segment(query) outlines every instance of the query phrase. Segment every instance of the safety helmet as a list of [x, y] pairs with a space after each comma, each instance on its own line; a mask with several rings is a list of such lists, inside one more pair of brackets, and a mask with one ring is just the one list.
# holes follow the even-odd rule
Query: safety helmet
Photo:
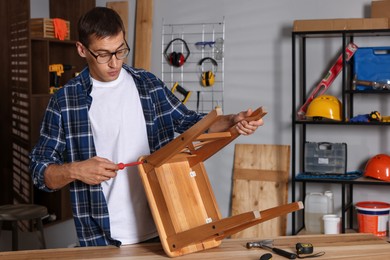
[[310, 117], [314, 119], [313, 120], [325, 118], [337, 121], [341, 121], [341, 103], [335, 96], [327, 95], [320, 95], [311, 101], [309, 105], [306, 113], [306, 117]]
[[390, 156], [386, 154], [378, 154], [368, 160], [365, 167], [364, 176], [373, 178], [385, 181], [390, 181]]

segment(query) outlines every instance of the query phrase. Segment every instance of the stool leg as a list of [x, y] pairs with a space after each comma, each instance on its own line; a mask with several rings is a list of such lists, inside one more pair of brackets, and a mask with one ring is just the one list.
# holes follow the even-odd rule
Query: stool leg
[[18, 249], [18, 225], [17, 221], [13, 221], [11, 222], [12, 226], [12, 249], [13, 251], [17, 251]]
[[45, 240], [43, 227], [42, 220], [41, 218], [37, 218], [36, 221], [37, 226], [38, 230], [38, 237], [41, 243], [41, 249], [46, 249], [46, 245]]

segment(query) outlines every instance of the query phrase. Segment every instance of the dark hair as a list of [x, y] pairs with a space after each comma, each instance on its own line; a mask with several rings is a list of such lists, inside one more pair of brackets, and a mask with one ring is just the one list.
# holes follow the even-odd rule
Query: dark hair
[[112, 9], [104, 7], [95, 7], [86, 13], [79, 19], [78, 24], [78, 28], [79, 40], [84, 46], [88, 47], [89, 43], [90, 36], [93, 36], [99, 39], [107, 37], [116, 35], [122, 31], [125, 37], [125, 31], [123, 23], [120, 17], [117, 12]]

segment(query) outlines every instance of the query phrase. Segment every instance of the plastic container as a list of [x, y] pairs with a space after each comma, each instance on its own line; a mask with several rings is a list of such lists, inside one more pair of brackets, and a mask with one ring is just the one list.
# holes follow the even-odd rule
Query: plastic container
[[328, 214], [330, 215], [325, 215], [323, 216], [324, 228], [324, 234], [339, 234], [341, 229], [341, 220], [340, 216], [333, 214]]
[[327, 214], [333, 214], [334, 212], [334, 203], [333, 192], [331, 191], [326, 191], [325, 190], [324, 195], [328, 197], [328, 209]]
[[324, 174], [345, 174], [346, 170], [347, 150], [346, 143], [338, 143], [322, 142], [318, 143], [314, 142], [305, 142], [305, 172], [309, 173]]
[[323, 216], [332, 212], [328, 212], [329, 197], [321, 193], [310, 193], [306, 195], [305, 202], [305, 228], [308, 233], [315, 233], [319, 234], [324, 232], [323, 221]]
[[359, 233], [371, 233], [379, 237], [385, 237], [386, 235], [388, 220], [389, 220], [390, 204], [388, 203], [376, 201], [364, 201], [356, 203], [357, 217], [359, 229]]

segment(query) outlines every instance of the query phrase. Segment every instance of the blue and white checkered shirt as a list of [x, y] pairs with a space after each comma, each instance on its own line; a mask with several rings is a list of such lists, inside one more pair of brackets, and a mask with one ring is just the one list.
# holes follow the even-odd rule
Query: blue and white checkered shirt
[[[96, 154], [88, 111], [93, 101], [91, 96], [92, 84], [88, 68], [85, 68], [80, 74], [69, 82], [52, 96], [47, 107], [41, 127], [39, 140], [30, 155], [31, 160], [30, 167], [34, 185], [40, 189], [49, 192], [53, 191], [46, 187], [44, 181], [44, 173], [49, 164], [62, 164], [70, 162], [86, 160], [95, 156]], [[171, 141], [176, 133], [182, 133], [201, 119], [205, 114], [198, 114], [186, 108], [165, 85], [162, 81], [149, 72], [132, 68], [124, 64], [123, 68], [133, 77], [138, 90], [145, 118], [150, 152], [152, 153]], [[119, 246], [120, 242], [111, 238], [110, 231], [108, 208], [100, 185], [89, 185], [79, 181], [75, 181], [70, 184], [71, 199], [75, 224], [79, 240], [81, 246], [93, 246], [114, 245]]]

